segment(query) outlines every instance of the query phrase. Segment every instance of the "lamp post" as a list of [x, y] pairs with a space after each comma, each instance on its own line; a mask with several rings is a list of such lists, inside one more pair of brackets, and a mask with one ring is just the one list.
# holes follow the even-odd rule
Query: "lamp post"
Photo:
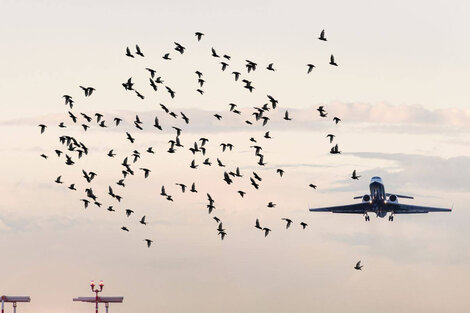
[[98, 286], [99, 286], [99, 288], [95, 288], [95, 284], [93, 280], [90, 285], [92, 292], [96, 293], [95, 294], [95, 297], [83, 297], [73, 298], [73, 301], [86, 302], [91, 303], [95, 303], [95, 313], [98, 313], [98, 303], [105, 303], [106, 313], [108, 313], [109, 305], [109, 303], [122, 303], [123, 301], [123, 297], [107, 297], [99, 296], [98, 294], [103, 291], [104, 284], [101, 280]]
[[92, 280], [90, 285], [92, 292], [94, 292], [96, 295], [96, 302], [95, 300], [96, 306], [96, 313], [98, 313], [98, 306], [99, 300], [98, 293], [101, 292], [102, 292], [104, 285], [103, 281], [101, 280], [99, 284], [99, 290], [97, 287], [95, 290], [95, 284], [93, 280]]

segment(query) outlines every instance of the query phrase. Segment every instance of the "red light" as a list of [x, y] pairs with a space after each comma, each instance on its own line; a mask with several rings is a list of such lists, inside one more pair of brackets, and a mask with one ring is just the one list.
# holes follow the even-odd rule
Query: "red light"
[[104, 284], [102, 280], [101, 280], [99, 284], [100, 286], [104, 286]]
[[94, 280], [92, 280], [90, 285], [93, 286], [95, 286]]

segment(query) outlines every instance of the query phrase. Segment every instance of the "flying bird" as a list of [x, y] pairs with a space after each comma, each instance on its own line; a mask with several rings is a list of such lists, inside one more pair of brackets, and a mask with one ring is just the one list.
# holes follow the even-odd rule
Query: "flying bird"
[[330, 59], [330, 60], [329, 64], [334, 66], [338, 66], [336, 62], [335, 61], [333, 54], [331, 54]]
[[319, 36], [318, 39], [323, 41], [327, 41], [326, 37], [325, 36], [325, 30], [322, 30], [320, 34], [320, 38]]
[[203, 35], [204, 37], [204, 34], [200, 32], [196, 32], [195, 35], [198, 41], [200, 41], [202, 37]]
[[358, 178], [362, 176], [357, 176], [356, 174], [356, 170], [354, 170], [351, 177], [352, 179], [356, 180], [360, 179]]
[[361, 261], [358, 261], [355, 266], [354, 269], [358, 270], [362, 270], [363, 265], [361, 265]]
[[281, 219], [287, 222], [286, 227], [287, 230], [291, 225], [292, 223], [292, 220], [288, 218], [283, 218]]

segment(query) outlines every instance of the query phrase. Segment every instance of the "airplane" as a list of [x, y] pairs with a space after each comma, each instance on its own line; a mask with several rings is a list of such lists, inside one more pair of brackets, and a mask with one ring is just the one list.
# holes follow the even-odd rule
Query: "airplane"
[[370, 221], [370, 217], [368, 216], [368, 212], [375, 213], [377, 217], [385, 218], [389, 212], [389, 221], [393, 221], [395, 214], [416, 214], [434, 212], [451, 212], [452, 209], [411, 205], [398, 203], [398, 198], [415, 199], [410, 196], [386, 193], [382, 179], [377, 176], [371, 177], [370, 188], [370, 194], [366, 194], [362, 196], [357, 196], [352, 199], [362, 199], [361, 203], [337, 206], [320, 208], [310, 208], [309, 211], [314, 212], [327, 212], [338, 213], [363, 214], [365, 218], [365, 221]]

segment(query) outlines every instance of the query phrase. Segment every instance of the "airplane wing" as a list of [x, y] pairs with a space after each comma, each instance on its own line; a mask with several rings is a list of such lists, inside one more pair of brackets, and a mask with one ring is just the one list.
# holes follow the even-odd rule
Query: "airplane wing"
[[398, 198], [413, 199], [415, 198], [411, 196], [410, 196], [395, 194], [386, 193], [386, 196], [389, 196], [394, 195]]
[[357, 203], [359, 204], [354, 204], [338, 206], [319, 208], [310, 208], [309, 211], [314, 212], [324, 212], [341, 213], [358, 214], [362, 214], [366, 213], [371, 206], [369, 203]]
[[416, 214], [434, 212], [451, 212], [452, 210], [453, 209], [444, 208], [440, 208], [421, 206], [412, 205], [395, 203], [388, 203], [387, 205], [390, 210], [394, 212], [394, 214]]

